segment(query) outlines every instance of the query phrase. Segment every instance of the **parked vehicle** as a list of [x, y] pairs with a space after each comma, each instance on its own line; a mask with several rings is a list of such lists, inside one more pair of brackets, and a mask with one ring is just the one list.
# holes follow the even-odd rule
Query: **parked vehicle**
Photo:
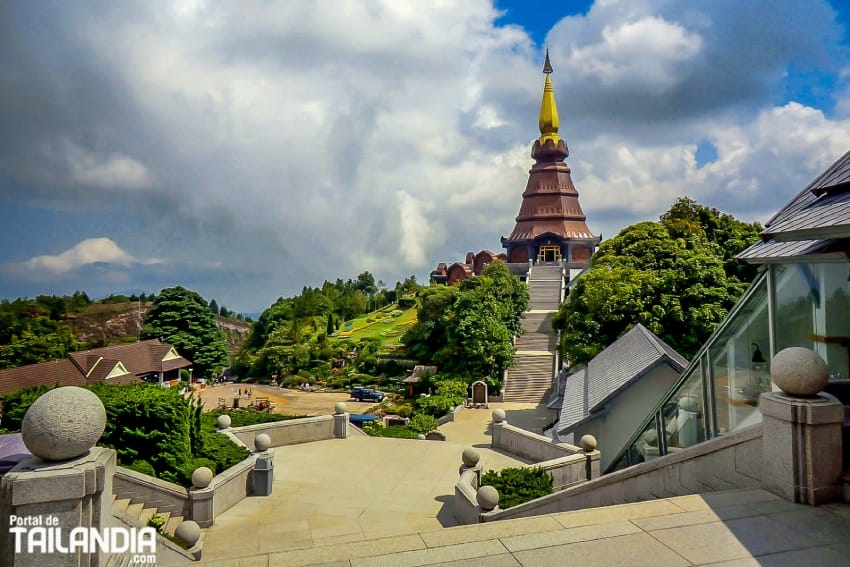
[[354, 388], [351, 393], [351, 398], [357, 401], [374, 401], [379, 402], [383, 400], [385, 396], [383, 392], [367, 388]]

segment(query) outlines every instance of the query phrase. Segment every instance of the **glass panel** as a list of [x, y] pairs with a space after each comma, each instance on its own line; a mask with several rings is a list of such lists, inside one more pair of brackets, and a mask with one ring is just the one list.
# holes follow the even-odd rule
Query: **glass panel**
[[777, 350], [792, 346], [812, 348], [828, 363], [831, 379], [847, 378], [850, 373], [848, 350], [850, 346], [850, 320], [847, 315], [850, 307], [850, 276], [846, 263], [821, 263], [817, 264], [792, 264], [775, 267], [776, 293], [776, 338]]
[[680, 388], [662, 410], [662, 415], [667, 438], [667, 452], [672, 453], [706, 440], [705, 423], [705, 410], [702, 393], [702, 383], [700, 366], [696, 365], [691, 371]]
[[779, 265], [775, 269], [776, 334], [776, 346], [777, 352], [785, 348], [793, 346], [816, 348], [811, 336], [814, 328], [814, 303], [817, 292], [817, 285], [811, 265], [800, 264]]
[[771, 389], [768, 358], [769, 335], [766, 279], [757, 283], [758, 287], [714, 340], [709, 350], [713, 391], [716, 431], [718, 435], [759, 422], [762, 416], [756, 409], [759, 394]]
[[656, 426], [656, 420], [654, 419], [639, 437], [630, 450], [631, 455], [636, 459], [631, 464], [635, 464], [652, 460], [660, 456], [660, 450], [658, 444], [658, 434]]

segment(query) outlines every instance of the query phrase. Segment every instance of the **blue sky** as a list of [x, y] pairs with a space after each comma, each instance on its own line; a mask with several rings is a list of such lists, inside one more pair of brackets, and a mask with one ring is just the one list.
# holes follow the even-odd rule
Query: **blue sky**
[[412, 273], [422, 280], [437, 262], [461, 259], [468, 250], [499, 249], [499, 237], [511, 231], [525, 185], [543, 81], [541, 70], [544, 45], [550, 46], [562, 133], [570, 147], [569, 162], [591, 230], [608, 238], [630, 223], [658, 217], [677, 196], [686, 195], [747, 220], [763, 220], [850, 147], [850, 62], [847, 6], [834, 1], [764, 1], [606, 0], [602, 2], [543, 2], [460, 0], [452, 4], [387, 1], [291, 1], [233, 6], [199, 0], [110, 4], [11, 1], [0, 16], [0, 298], [86, 290], [91, 296], [185, 285], [236, 310], [252, 312], [325, 279], [353, 277], [365, 268], [390, 284]]

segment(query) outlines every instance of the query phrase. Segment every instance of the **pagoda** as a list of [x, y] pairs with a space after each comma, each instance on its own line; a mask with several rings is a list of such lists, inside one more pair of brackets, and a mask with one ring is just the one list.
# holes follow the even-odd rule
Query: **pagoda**
[[569, 154], [566, 142], [558, 135], [559, 119], [553, 89], [549, 75], [553, 72], [547, 48], [543, 72], [546, 76], [539, 118], [540, 137], [534, 142], [531, 153], [536, 163], [531, 168], [515, 226], [509, 237], [501, 237], [502, 247], [506, 249], [508, 263], [525, 262], [563, 264], [570, 271], [585, 269], [601, 237], [592, 235], [586, 223], [586, 217], [579, 203], [579, 195], [571, 178], [571, 169], [564, 161]]

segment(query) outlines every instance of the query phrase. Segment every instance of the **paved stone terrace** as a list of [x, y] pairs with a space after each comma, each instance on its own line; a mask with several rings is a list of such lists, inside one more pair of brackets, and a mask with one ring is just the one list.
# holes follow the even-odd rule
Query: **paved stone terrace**
[[850, 507], [842, 503], [815, 508], [792, 504], [762, 490], [744, 490], [688, 496], [485, 524], [424, 531], [412, 534], [339, 545], [327, 545], [308, 549], [250, 555], [214, 562], [205, 553], [204, 564], [214, 567], [257, 567], [321, 565], [358, 567], [436, 565], [453, 565], [498, 567], [519, 566], [663, 566], [720, 565], [729, 567], [810, 565], [819, 567], [844, 566], [850, 564]]

